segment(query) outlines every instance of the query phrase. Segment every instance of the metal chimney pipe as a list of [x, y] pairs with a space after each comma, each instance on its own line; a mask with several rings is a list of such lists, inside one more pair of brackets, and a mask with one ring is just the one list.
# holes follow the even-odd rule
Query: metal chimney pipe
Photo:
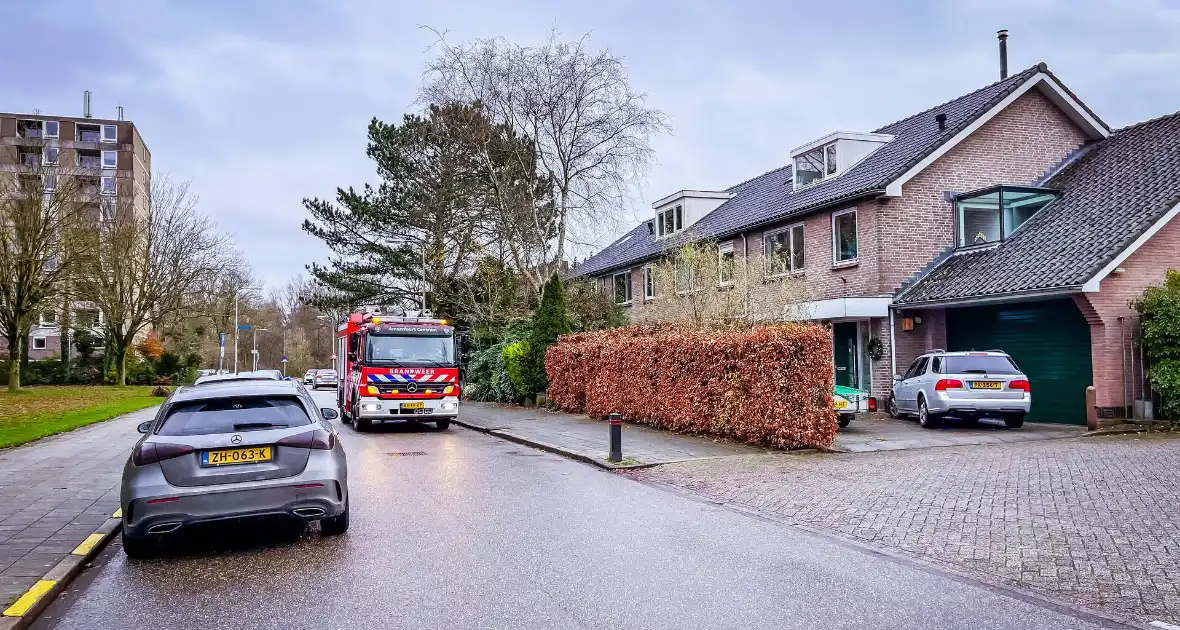
[[1002, 29], [997, 32], [999, 43], [1000, 75], [1000, 79], [1004, 81], [1008, 76], [1007, 43], [1008, 35], [1008, 29]]
[[117, 120], [122, 121], [124, 120], [124, 111], [123, 107], [120, 105], [118, 106], [117, 107]]
[[91, 118], [91, 92], [88, 90], [84, 90], [83, 115], [84, 118]]

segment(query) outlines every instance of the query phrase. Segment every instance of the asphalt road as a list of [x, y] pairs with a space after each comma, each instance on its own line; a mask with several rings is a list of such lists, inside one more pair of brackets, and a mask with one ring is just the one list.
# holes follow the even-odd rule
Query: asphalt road
[[[1038, 602], [899, 561], [790, 526], [760, 519], [469, 430], [379, 430], [359, 435], [342, 426], [350, 467], [352, 526], [345, 536], [324, 540], [314, 530], [303, 533], [221, 531], [175, 555], [148, 561], [127, 561], [116, 541], [39, 620], [35, 628], [607, 628], [1098, 628], [1096, 622]], [[331, 392], [316, 395], [331, 405]]]

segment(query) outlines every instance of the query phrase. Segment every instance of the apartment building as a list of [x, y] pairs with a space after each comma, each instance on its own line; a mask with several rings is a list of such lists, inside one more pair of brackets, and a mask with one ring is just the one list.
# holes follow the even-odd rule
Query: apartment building
[[[151, 154], [133, 121], [122, 120], [121, 110], [117, 119], [34, 114], [0, 113], [0, 177], [42, 176], [47, 191], [51, 190], [60, 175], [81, 177], [80, 192], [93, 202], [95, 215], [105, 219], [112, 218], [118, 209], [129, 208], [136, 212], [146, 211], [150, 186]], [[31, 330], [28, 342], [30, 359], [60, 356], [62, 345], [61, 306], [44, 308]], [[89, 304], [71, 304], [70, 320], [74, 326], [98, 327], [102, 320], [102, 313]], [[7, 355], [7, 342], [0, 337], [0, 355]]]

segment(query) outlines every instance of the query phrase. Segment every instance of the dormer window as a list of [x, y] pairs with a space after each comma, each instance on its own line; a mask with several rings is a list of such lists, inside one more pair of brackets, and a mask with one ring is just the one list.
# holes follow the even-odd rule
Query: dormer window
[[682, 205], [677, 205], [657, 213], [657, 232], [660, 237], [668, 236], [683, 229], [684, 225], [683, 209]]
[[837, 174], [836, 143], [832, 142], [814, 149], [795, 157], [794, 168], [795, 187], [802, 187]]
[[1029, 187], [999, 186], [957, 196], [955, 200], [957, 239], [959, 248], [999, 242], [1008, 238], [1037, 212], [1059, 196], [1059, 192], [1049, 189]]

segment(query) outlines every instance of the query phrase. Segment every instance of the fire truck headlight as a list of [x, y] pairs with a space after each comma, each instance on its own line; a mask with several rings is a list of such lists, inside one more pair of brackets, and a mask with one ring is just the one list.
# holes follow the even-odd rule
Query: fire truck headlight
[[365, 403], [361, 405], [362, 411], [377, 411], [381, 409], [381, 405], [372, 403]]
[[451, 402], [445, 402], [441, 404], [441, 409], [446, 410], [450, 410], [456, 408], [458, 404]]
[[370, 396], [374, 396], [378, 395], [379, 391], [376, 387], [372, 386], [366, 386], [365, 394]]

